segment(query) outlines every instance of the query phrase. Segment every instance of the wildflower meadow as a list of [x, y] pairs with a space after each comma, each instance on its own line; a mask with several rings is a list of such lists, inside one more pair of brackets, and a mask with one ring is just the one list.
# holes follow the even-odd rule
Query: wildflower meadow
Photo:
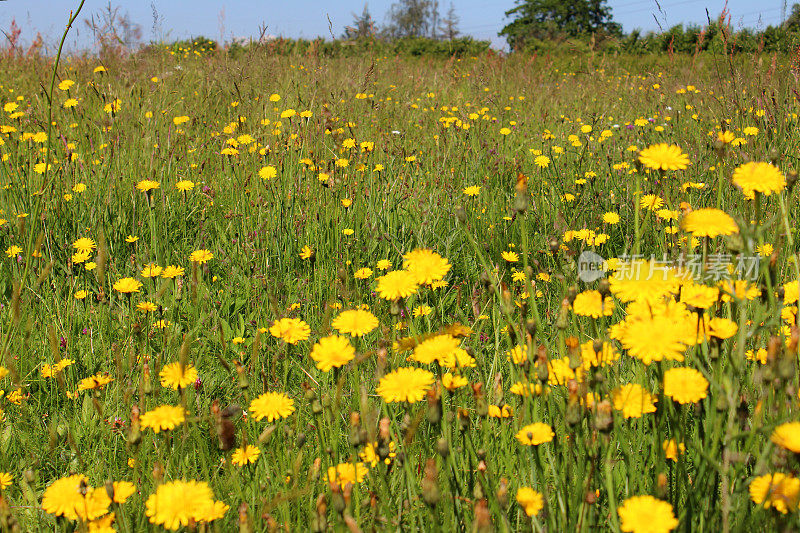
[[799, 530], [800, 478], [798, 152], [798, 58], [781, 53], [611, 54], [498, 54], [452, 56], [279, 54], [254, 45], [233, 56], [220, 49], [151, 47], [128, 55], [0, 56], [0, 487], [1, 531], [605, 531], [642, 533]]

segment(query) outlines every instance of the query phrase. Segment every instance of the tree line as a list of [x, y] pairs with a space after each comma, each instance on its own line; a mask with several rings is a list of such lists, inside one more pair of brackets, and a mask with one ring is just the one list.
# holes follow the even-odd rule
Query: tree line
[[761, 51], [774, 52], [794, 51], [800, 42], [800, 4], [795, 3], [785, 20], [780, 25], [769, 25], [760, 30], [732, 27], [730, 12], [724, 11], [715, 19], [704, 25], [686, 25], [680, 24], [658, 32], [652, 31], [644, 33], [637, 29], [625, 34], [613, 17], [613, 13], [606, 0], [517, 0], [516, 5], [505, 14], [511, 20], [500, 32], [512, 51], [550, 51], [562, 48], [591, 48], [639, 54], [655, 52], [696, 53], [700, 51], [751, 52]]

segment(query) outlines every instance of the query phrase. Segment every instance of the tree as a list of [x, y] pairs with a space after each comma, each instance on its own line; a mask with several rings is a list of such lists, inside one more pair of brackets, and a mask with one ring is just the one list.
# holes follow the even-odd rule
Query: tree
[[429, 33], [433, 9], [433, 5], [431, 0], [399, 0], [392, 5], [388, 14], [389, 23], [386, 29], [387, 35], [391, 38], [422, 37]]
[[791, 31], [796, 31], [800, 30], [800, 4], [794, 3], [791, 8], [791, 12], [784, 22], [783, 25], [784, 28]]
[[506, 13], [506, 17], [513, 18], [512, 22], [505, 26], [498, 35], [505, 36], [512, 50], [522, 48], [529, 39], [547, 40], [565, 36], [572, 37], [591, 33], [602, 32], [616, 35], [622, 33], [619, 24], [613, 22], [610, 8], [606, 5], [606, 0], [517, 0], [517, 5]]
[[366, 3], [365, 4], [361, 15], [352, 14], [354, 19], [352, 25], [346, 27], [343, 36], [346, 39], [355, 39], [369, 37], [375, 35], [375, 25]]
[[439, 32], [442, 38], [448, 40], [453, 40], [459, 36], [460, 32], [458, 28], [459, 22], [459, 18], [455, 10], [454, 4], [451, 2], [445, 18], [441, 20], [439, 27]]

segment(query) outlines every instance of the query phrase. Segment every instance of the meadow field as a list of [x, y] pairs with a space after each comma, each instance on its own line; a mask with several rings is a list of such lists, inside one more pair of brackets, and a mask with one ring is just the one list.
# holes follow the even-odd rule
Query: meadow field
[[282, 56], [254, 46], [238, 56], [154, 47], [125, 57], [29, 57], [11, 54], [0, 56], [0, 453], [0, 527], [4, 531], [596, 531], [797, 531], [800, 527], [800, 397], [798, 393], [798, 148], [798, 66], [796, 58], [763, 54], [504, 56], [494, 53], [458, 58]]

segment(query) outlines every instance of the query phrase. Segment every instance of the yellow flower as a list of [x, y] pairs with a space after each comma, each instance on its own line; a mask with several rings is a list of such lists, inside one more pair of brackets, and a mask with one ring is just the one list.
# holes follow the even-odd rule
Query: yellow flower
[[377, 294], [382, 298], [388, 300], [393, 300], [407, 297], [418, 291], [418, 283], [413, 275], [405, 270], [398, 270], [392, 271], [376, 279], [377, 283], [376, 290]]
[[417, 345], [411, 357], [414, 361], [425, 364], [430, 364], [435, 361], [443, 366], [450, 367], [455, 366], [455, 362], [456, 352], [459, 348], [460, 341], [449, 334], [441, 334], [430, 337]]
[[640, 418], [643, 414], [655, 412], [656, 408], [654, 404], [658, 401], [650, 393], [643, 389], [640, 385], [629, 383], [619, 387], [612, 392], [612, 399], [615, 410], [622, 411], [624, 418]]
[[682, 229], [686, 230], [696, 237], [715, 237], [719, 235], [731, 235], [739, 232], [738, 226], [733, 219], [728, 214], [721, 210], [713, 208], [705, 208], [693, 211], [684, 216], [681, 225]]
[[674, 439], [670, 439], [664, 441], [662, 445], [663, 451], [664, 449], [666, 459], [676, 462], [679, 454], [685, 452], [685, 447], [684, 443], [677, 443]]
[[474, 186], [465, 187], [467, 188], [463, 189], [463, 193], [468, 196], [473, 197], [477, 196], [480, 192], [481, 188], [481, 186], [473, 185]]
[[600, 292], [596, 290], [589, 290], [577, 294], [573, 303], [573, 310], [577, 315], [586, 316], [594, 318], [599, 318], [602, 316], [611, 316], [614, 310], [614, 300], [609, 296], [603, 299]]
[[259, 177], [266, 180], [270, 180], [277, 176], [277, 170], [274, 166], [266, 166], [261, 168], [258, 173]]
[[160, 184], [158, 182], [151, 180], [140, 180], [136, 185], [136, 189], [143, 192], [147, 192], [159, 188]]
[[529, 487], [520, 487], [516, 494], [516, 500], [524, 510], [528, 517], [537, 516], [543, 507], [543, 498], [540, 493]]
[[304, 260], [308, 260], [309, 259], [314, 255], [314, 251], [313, 250], [310, 246], [306, 245], [301, 249], [301, 252], [299, 253], [299, 257]]
[[664, 395], [681, 404], [695, 403], [706, 397], [709, 383], [700, 372], [692, 368], [676, 367], [666, 371], [664, 375]]
[[12, 484], [13, 478], [12, 474], [4, 472], [0, 472], [0, 491], [4, 490]]
[[376, 391], [386, 402], [404, 402], [413, 403], [422, 400], [425, 394], [433, 383], [434, 377], [432, 373], [423, 369], [408, 367], [399, 368], [383, 377], [380, 381]]
[[668, 533], [678, 526], [678, 521], [674, 516], [672, 507], [669, 503], [650, 496], [636, 496], [626, 499], [617, 510], [620, 518], [620, 530], [627, 533]]
[[432, 250], [426, 249], [416, 249], [403, 255], [403, 268], [411, 274], [415, 282], [421, 285], [430, 284], [436, 281], [442, 280], [452, 267], [447, 260]]
[[179, 276], [183, 276], [186, 270], [182, 267], [173, 265], [169, 265], [163, 270], [162, 274], [162, 278], [167, 279], [171, 279]]
[[189, 364], [184, 367], [180, 362], [174, 362], [164, 366], [160, 373], [160, 382], [163, 387], [177, 390], [181, 388], [185, 388], [195, 382], [198, 378], [198, 373], [196, 369], [193, 365]]
[[740, 188], [747, 197], [752, 197], [755, 192], [760, 192], [766, 196], [783, 191], [786, 185], [786, 180], [784, 175], [779, 169], [768, 163], [764, 162], [750, 162], [737, 167], [734, 171], [732, 180], [734, 184]]
[[328, 372], [333, 368], [338, 368], [345, 365], [355, 357], [355, 350], [347, 338], [335, 335], [321, 338], [314, 346], [311, 352], [310, 356], [316, 363], [317, 368], [324, 372]]
[[786, 514], [789, 510], [796, 511], [800, 497], [800, 479], [793, 476], [778, 472], [773, 474], [768, 474], [755, 478], [751, 483], [749, 487], [749, 493], [752, 501], [758, 505], [763, 505], [764, 508], [768, 508], [773, 507], [782, 514]]
[[157, 306], [153, 303], [148, 301], [144, 301], [137, 304], [136, 308], [141, 312], [147, 313], [150, 312], [154, 312], [157, 308]]
[[295, 409], [293, 400], [283, 393], [275, 392], [266, 392], [255, 399], [251, 401], [249, 408], [250, 414], [254, 420], [259, 421], [265, 418], [270, 422], [287, 417], [293, 413]]
[[501, 256], [505, 261], [513, 263], [513, 262], [517, 262], [519, 260], [519, 256], [516, 252], [510, 251], [502, 251]]
[[114, 283], [113, 289], [124, 294], [129, 294], [140, 291], [138, 290], [142, 287], [142, 283], [137, 280], [133, 278], [123, 278]]
[[182, 192], [187, 192], [191, 190], [195, 187], [195, 183], [189, 180], [181, 180], [176, 183], [176, 189]]
[[105, 488], [92, 488], [86, 484], [86, 478], [82, 473], [55, 480], [46, 490], [43, 496], [42, 503], [43, 510], [49, 514], [56, 516], [63, 516], [71, 520], [93, 520], [106, 514], [111, 501], [106, 492]]
[[310, 326], [305, 322], [297, 318], [284, 318], [275, 321], [269, 330], [273, 337], [280, 338], [290, 344], [295, 344], [308, 338], [310, 334]]
[[513, 414], [513, 410], [510, 405], [505, 404], [501, 406], [495, 405], [488, 405], [488, 416], [494, 418], [510, 418]]
[[362, 336], [368, 333], [377, 327], [379, 323], [377, 318], [371, 312], [361, 309], [342, 311], [332, 322], [332, 326], [341, 333], [349, 334], [354, 337], [358, 336]]
[[349, 483], [353, 484], [357, 483], [361, 483], [368, 472], [367, 468], [364, 464], [359, 462], [354, 465], [353, 463], [344, 463], [340, 464], [335, 467], [329, 467], [327, 473], [329, 482], [343, 487]]
[[152, 524], [161, 525], [166, 529], [175, 531], [190, 524], [208, 522], [222, 518], [229, 508], [225, 503], [214, 501], [214, 494], [206, 482], [177, 480], [168, 482], [158, 486], [155, 493], [149, 496], [146, 502], [146, 515]]
[[231, 460], [234, 465], [242, 467], [251, 464], [255, 463], [260, 454], [260, 449], [252, 445], [248, 445], [237, 449], [233, 452]]
[[359, 269], [354, 273], [354, 277], [357, 279], [366, 279], [370, 277], [373, 273], [373, 270], [369, 268], [364, 267], [364, 268]]
[[416, 318], [430, 315], [432, 312], [432, 308], [427, 305], [423, 304], [414, 308], [413, 312], [413, 316]]
[[555, 435], [551, 427], [547, 424], [538, 422], [524, 426], [520, 429], [515, 436], [521, 444], [529, 446], [535, 446], [552, 441]]
[[142, 277], [147, 278], [158, 277], [161, 273], [163, 269], [159, 266], [151, 263], [143, 268], [141, 272]]
[[181, 406], [162, 405], [151, 410], [141, 415], [140, 419], [142, 428], [151, 428], [157, 434], [163, 430], [171, 430], [180, 425], [185, 421], [186, 415], [186, 410]]
[[770, 438], [772, 442], [781, 447], [795, 453], [800, 453], [800, 422], [787, 422], [776, 427], [773, 431]]
[[113, 484], [113, 503], [124, 503], [129, 497], [135, 493], [136, 487], [133, 483], [125, 481], [114, 481]]
[[656, 170], [682, 170], [687, 168], [690, 163], [688, 156], [684, 154], [679, 146], [664, 143], [651, 146], [642, 150], [639, 155], [639, 160], [645, 167]]
[[214, 257], [213, 253], [210, 251], [205, 249], [201, 249], [192, 252], [189, 257], [190, 262], [195, 262], [199, 264], [203, 264], [207, 262]]
[[468, 384], [468, 380], [462, 376], [454, 375], [448, 372], [442, 376], [442, 385], [451, 392]]

